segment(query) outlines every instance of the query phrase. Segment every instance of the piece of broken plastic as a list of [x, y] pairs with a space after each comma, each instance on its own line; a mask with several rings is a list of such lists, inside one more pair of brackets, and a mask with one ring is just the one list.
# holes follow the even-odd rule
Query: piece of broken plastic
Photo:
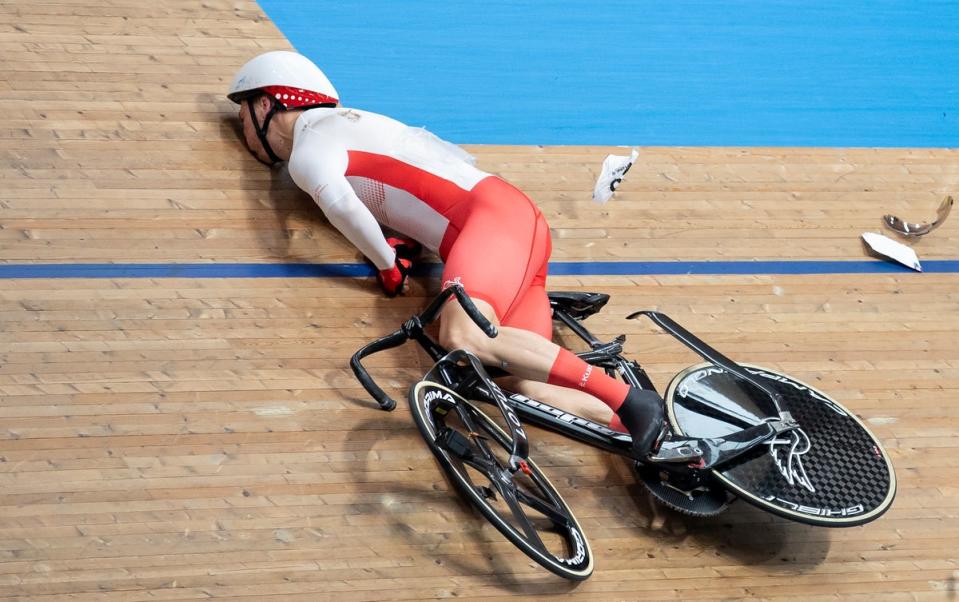
[[937, 210], [937, 218], [930, 223], [913, 223], [907, 222], [896, 216], [889, 214], [883, 216], [883, 222], [889, 228], [902, 236], [909, 238], [919, 237], [927, 234], [942, 224], [948, 216], [954, 203], [952, 196], [946, 196]]
[[870, 232], [862, 233], [862, 237], [868, 246], [874, 251], [879, 254], [894, 260], [910, 268], [921, 272], [922, 268], [917, 255], [913, 249], [881, 234]]
[[593, 196], [593, 200], [600, 204], [605, 204], [612, 196], [621, 183], [625, 175], [636, 160], [638, 156], [638, 151], [633, 149], [630, 156], [608, 155], [603, 162], [600, 175], [594, 188]]

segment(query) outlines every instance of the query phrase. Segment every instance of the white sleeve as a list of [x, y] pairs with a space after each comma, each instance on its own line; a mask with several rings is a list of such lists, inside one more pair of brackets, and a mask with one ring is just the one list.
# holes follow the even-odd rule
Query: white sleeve
[[306, 144], [297, 144], [290, 161], [289, 170], [294, 182], [314, 199], [334, 227], [339, 231], [379, 269], [388, 269], [394, 265], [395, 252], [386, 241], [379, 224], [373, 215], [358, 197], [345, 176], [348, 159], [346, 149], [337, 149], [327, 141], [322, 145], [312, 144], [305, 140]]
[[[386, 241], [378, 223], [367, 207], [363, 204], [347, 182], [346, 187], [350, 190], [338, 199], [331, 201], [327, 201], [314, 197], [331, 223], [355, 246], [381, 270], [393, 267], [395, 259], [395, 251]], [[345, 183], [345, 177], [341, 176]]]

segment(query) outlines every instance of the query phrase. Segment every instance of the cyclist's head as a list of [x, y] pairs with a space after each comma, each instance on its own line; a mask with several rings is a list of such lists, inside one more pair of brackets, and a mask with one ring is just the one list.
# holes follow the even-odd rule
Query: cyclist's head
[[301, 110], [318, 107], [335, 107], [338, 103], [338, 94], [328, 79], [314, 63], [299, 53], [285, 51], [272, 51], [260, 55], [247, 62], [237, 73], [227, 94], [228, 98], [240, 105], [240, 118], [244, 128], [244, 137], [249, 148], [261, 161], [273, 164], [280, 161], [267, 141], [267, 132], [271, 120], [278, 111]]

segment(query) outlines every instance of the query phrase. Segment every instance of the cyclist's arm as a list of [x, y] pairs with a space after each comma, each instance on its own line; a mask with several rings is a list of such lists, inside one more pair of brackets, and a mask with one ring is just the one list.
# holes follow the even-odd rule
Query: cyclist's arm
[[346, 150], [332, 148], [328, 143], [314, 149], [307, 145], [297, 145], [290, 162], [289, 171], [295, 183], [315, 200], [333, 226], [339, 231], [380, 270], [393, 268], [395, 259], [395, 251], [387, 242], [377, 220], [357, 196], [345, 176], [348, 158]]

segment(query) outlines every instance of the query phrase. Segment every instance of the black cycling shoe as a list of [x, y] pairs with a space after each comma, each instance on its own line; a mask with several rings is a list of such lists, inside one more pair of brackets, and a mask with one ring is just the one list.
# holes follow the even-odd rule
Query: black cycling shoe
[[664, 401], [655, 391], [631, 387], [626, 399], [616, 412], [620, 420], [632, 437], [632, 449], [637, 459], [645, 459], [654, 449], [662, 432], [665, 420]]

